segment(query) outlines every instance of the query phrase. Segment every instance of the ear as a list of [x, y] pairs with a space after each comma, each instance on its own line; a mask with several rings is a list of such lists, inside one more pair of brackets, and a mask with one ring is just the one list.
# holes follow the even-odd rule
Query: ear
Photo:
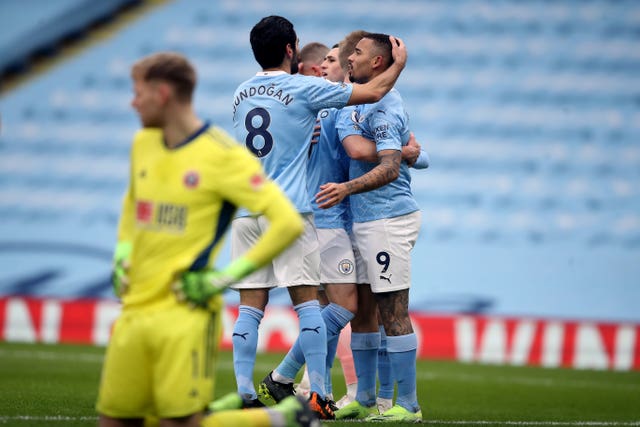
[[318, 65], [312, 65], [311, 67], [313, 74], [313, 75], [318, 77], [322, 76], [322, 68]]
[[382, 55], [377, 55], [372, 58], [372, 68], [374, 69], [379, 68], [383, 66], [383, 59]]
[[160, 99], [163, 105], [167, 103], [171, 97], [173, 92], [173, 88], [168, 84], [165, 82], [160, 82], [157, 87], [157, 92]]
[[294, 48], [290, 45], [292, 44], [287, 44], [286, 47], [286, 54], [288, 58], [293, 58], [294, 52]]

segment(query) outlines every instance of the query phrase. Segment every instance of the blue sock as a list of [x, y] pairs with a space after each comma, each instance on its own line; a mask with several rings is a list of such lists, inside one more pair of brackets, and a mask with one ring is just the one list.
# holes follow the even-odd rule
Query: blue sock
[[376, 402], [376, 376], [378, 349], [380, 345], [380, 332], [358, 333], [351, 333], [351, 345], [356, 373], [358, 380], [356, 400], [364, 406], [373, 406]]
[[379, 328], [381, 335], [381, 342], [378, 354], [378, 367], [377, 365], [379, 386], [378, 393], [378, 397], [392, 400], [394, 392], [394, 383], [391, 371], [391, 367], [387, 350], [387, 337], [383, 326], [381, 325]]
[[415, 412], [420, 409], [417, 401], [416, 382], [416, 370], [417, 338], [414, 332], [406, 335], [398, 336], [387, 336], [387, 349], [392, 370], [393, 377], [396, 380], [398, 389], [396, 404], [401, 406], [410, 411]]
[[327, 337], [326, 326], [321, 313], [317, 299], [294, 306], [294, 308], [298, 315], [299, 320], [300, 332], [298, 339], [299, 344], [304, 356], [309, 376], [311, 392], [317, 392], [323, 399], [326, 394], [324, 384], [326, 371]]
[[327, 394], [331, 394], [332, 392], [331, 369], [335, 358], [340, 332], [354, 316], [352, 312], [337, 304], [331, 303], [322, 310], [322, 315], [326, 325], [327, 331], [327, 351], [326, 366], [325, 389]]
[[256, 400], [257, 396], [253, 381], [254, 365], [255, 365], [258, 337], [258, 328], [261, 320], [264, 315], [263, 311], [249, 306], [241, 305], [239, 308], [239, 314], [234, 327], [232, 335], [234, 369], [237, 383], [238, 392], [245, 397]]

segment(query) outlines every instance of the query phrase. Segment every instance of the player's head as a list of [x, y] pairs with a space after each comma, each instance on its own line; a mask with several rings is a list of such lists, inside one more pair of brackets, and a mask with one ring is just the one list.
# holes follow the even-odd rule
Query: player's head
[[329, 49], [326, 45], [318, 42], [310, 42], [300, 49], [298, 57], [298, 69], [300, 74], [312, 76], [322, 76], [321, 65]]
[[298, 39], [292, 23], [284, 17], [271, 15], [262, 19], [252, 28], [250, 35], [250, 41], [255, 59], [263, 69], [279, 68], [287, 58], [290, 58], [291, 64], [291, 73], [297, 72], [298, 68], [297, 51], [297, 47]]
[[369, 33], [363, 30], [355, 30], [347, 35], [339, 44], [339, 61], [344, 73], [347, 74], [349, 66], [348, 58], [354, 51], [357, 44], [363, 37]]
[[130, 70], [134, 86], [134, 97], [132, 101], [132, 106], [138, 113], [144, 127], [162, 127], [164, 119], [164, 113], [169, 105], [177, 104], [189, 106], [191, 102], [197, 79], [195, 68], [183, 55], [172, 52], [160, 52], [142, 58], [135, 62]]
[[329, 50], [321, 64], [321, 75], [328, 80], [334, 82], [343, 82], [345, 74], [340, 64], [339, 59], [339, 46], [340, 45], [336, 44]]
[[348, 58], [351, 81], [358, 83], [365, 83], [384, 71], [393, 63], [392, 50], [391, 42], [388, 35], [377, 33], [369, 33], [362, 38], [357, 44], [354, 51]]

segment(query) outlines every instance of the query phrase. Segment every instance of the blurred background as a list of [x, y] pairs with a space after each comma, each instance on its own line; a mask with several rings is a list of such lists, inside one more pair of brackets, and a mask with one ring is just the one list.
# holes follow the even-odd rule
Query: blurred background
[[[20, 295], [63, 298], [112, 298], [109, 276], [120, 204], [128, 176], [128, 153], [132, 136], [139, 124], [130, 104], [129, 66], [137, 57], [161, 50], [177, 50], [191, 57], [199, 72], [196, 104], [199, 114], [231, 132], [232, 93], [238, 84], [258, 71], [249, 44], [249, 30], [264, 15], [279, 14], [293, 21], [302, 46], [315, 40], [331, 46], [355, 28], [393, 34], [405, 39], [410, 59], [396, 87], [404, 98], [415, 135], [432, 157], [430, 169], [413, 172], [413, 191], [423, 212], [422, 231], [413, 254], [411, 308], [415, 311], [640, 322], [640, 48], [640, 3], [633, 0], [516, 0], [404, 1], [166, 0], [0, 0], [0, 115], [0, 296]], [[272, 303], [288, 303], [287, 296], [275, 293]], [[231, 304], [238, 302], [236, 293], [225, 296]], [[230, 260], [226, 247], [219, 265]]]

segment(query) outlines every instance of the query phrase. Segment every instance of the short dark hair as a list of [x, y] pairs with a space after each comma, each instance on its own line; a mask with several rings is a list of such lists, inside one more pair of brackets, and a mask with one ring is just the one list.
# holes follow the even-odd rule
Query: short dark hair
[[284, 60], [287, 44], [291, 45], [295, 55], [297, 36], [293, 24], [284, 17], [272, 15], [262, 18], [252, 29], [250, 33], [250, 41], [254, 56], [256, 60], [263, 69], [279, 67]]
[[388, 34], [378, 33], [370, 33], [363, 36], [363, 38], [371, 39], [374, 43], [374, 54], [382, 56], [386, 68], [393, 64], [394, 61], [392, 55], [392, 47], [390, 39]]
[[181, 54], [174, 52], [158, 52], [142, 58], [135, 62], [131, 71], [132, 76], [135, 80], [139, 78], [145, 81], [159, 80], [167, 82], [174, 87], [176, 99], [182, 102], [190, 102], [195, 88], [197, 79], [196, 70], [186, 57]]

